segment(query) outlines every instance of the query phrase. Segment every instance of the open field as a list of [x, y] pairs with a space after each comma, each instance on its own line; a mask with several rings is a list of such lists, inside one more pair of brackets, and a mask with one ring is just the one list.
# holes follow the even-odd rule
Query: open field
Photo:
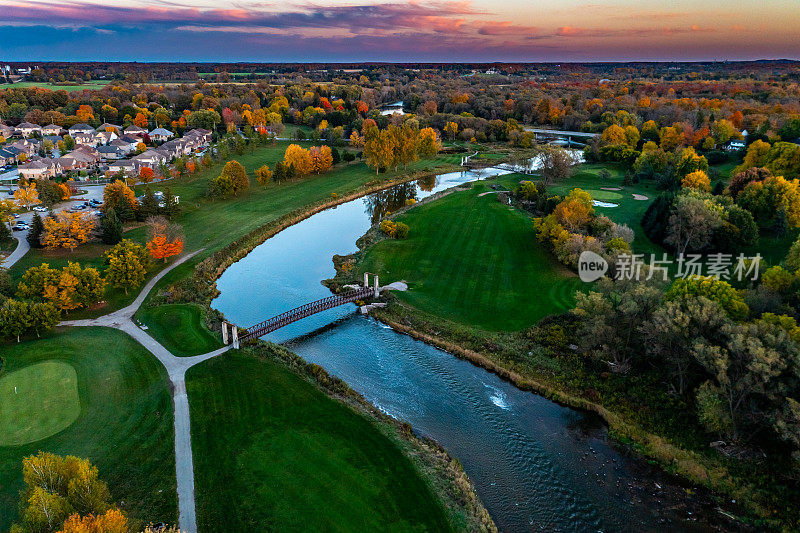
[[220, 358], [210, 360], [188, 370], [187, 386], [190, 402], [199, 528], [209, 531], [402, 531], [450, 531], [450, 526], [438, 501], [397, 446], [375, 428], [369, 420], [328, 397], [316, 387], [285, 368], [274, 363], [232, 352]]
[[[0, 344], [5, 365], [0, 376], [0, 400], [5, 404], [9, 386], [23, 387], [27, 384], [48, 388], [49, 401], [56, 401], [61, 392], [52, 390], [46, 382], [32, 381], [35, 375], [55, 377], [57, 369], [66, 378], [72, 370], [76, 377], [80, 413], [72, 423], [55, 434], [30, 443], [12, 446], [0, 444], [0, 530], [7, 531], [16, 516], [20, 490], [23, 486], [21, 460], [42, 450], [64, 455], [70, 454], [90, 459], [99, 469], [100, 477], [108, 483], [114, 501], [123, 502], [122, 508], [138, 520], [174, 522], [177, 516], [172, 403], [166, 371], [146, 350], [122, 332], [106, 328], [62, 329], [44, 338], [21, 343]], [[13, 420], [0, 415], [0, 436], [26, 424], [34, 416], [43, 416], [18, 404]]]
[[360, 271], [376, 272], [388, 279], [404, 279], [409, 283], [410, 291], [396, 294], [400, 299], [420, 309], [444, 318], [490, 330], [516, 330], [530, 326], [546, 315], [566, 311], [574, 302], [574, 292], [580, 283], [576, 276], [560, 265], [544, 247], [536, 241], [531, 218], [526, 213], [500, 203], [495, 194], [479, 195], [492, 189], [485, 183], [476, 183], [471, 190], [453, 193], [428, 205], [418, 207], [397, 218], [411, 227], [407, 240], [384, 240], [368, 250], [359, 266]]
[[47, 82], [25, 82], [25, 81], [12, 84], [0, 84], [0, 89], [11, 88], [19, 88], [38, 87], [50, 89], [55, 91], [60, 90], [64, 90], [69, 92], [76, 91], [81, 91], [86, 89], [91, 90], [96, 90], [101, 89], [110, 83], [110, 81], [102, 80], [95, 80], [78, 84], [72, 84], [66, 85], [54, 84]]
[[155, 307], [149, 307], [142, 310], [137, 314], [137, 319], [148, 327], [148, 334], [157, 340], [175, 356], [191, 356], [206, 353], [221, 347], [217, 339], [205, 326], [202, 308], [196, 305], [188, 304], [172, 304]]

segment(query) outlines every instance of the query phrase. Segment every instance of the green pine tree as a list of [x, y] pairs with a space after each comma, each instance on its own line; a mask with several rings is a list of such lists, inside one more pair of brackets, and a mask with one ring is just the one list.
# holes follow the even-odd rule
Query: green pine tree
[[43, 219], [37, 211], [32, 218], [30, 230], [27, 235], [27, 241], [32, 248], [42, 248], [41, 240], [41, 236], [44, 230]]
[[114, 208], [109, 208], [106, 212], [101, 223], [101, 230], [102, 232], [101, 239], [104, 244], [113, 245], [119, 243], [122, 239], [122, 222], [117, 216]]

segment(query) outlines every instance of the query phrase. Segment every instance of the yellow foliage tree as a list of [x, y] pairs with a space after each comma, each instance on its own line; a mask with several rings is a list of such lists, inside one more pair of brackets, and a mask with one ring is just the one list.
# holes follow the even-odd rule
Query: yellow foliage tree
[[621, 144], [627, 144], [627, 137], [624, 129], [616, 124], [612, 124], [603, 131], [601, 137], [601, 142], [606, 145]]
[[20, 186], [14, 193], [14, 199], [21, 208], [30, 209], [31, 207], [40, 203], [38, 192], [36, 188], [35, 182], [31, 182], [27, 187]]
[[682, 187], [694, 189], [704, 192], [710, 192], [711, 188], [710, 180], [706, 173], [700, 169], [685, 176], [681, 182]]
[[83, 517], [77, 514], [73, 514], [64, 522], [63, 527], [59, 533], [129, 533], [129, 528], [128, 521], [119, 509], [110, 509], [103, 514], [95, 516], [90, 514]]
[[271, 179], [273, 175], [273, 171], [267, 165], [263, 165], [255, 170], [255, 174], [258, 182], [262, 185], [267, 185]]
[[447, 122], [444, 128], [444, 132], [448, 134], [448, 136], [452, 139], [454, 139], [458, 131], [458, 124], [454, 122]]
[[310, 152], [296, 144], [290, 144], [287, 148], [284, 155], [284, 163], [288, 166], [293, 166], [298, 176], [305, 176], [312, 172], [314, 165]]
[[44, 221], [44, 230], [42, 236], [42, 243], [48, 249], [67, 248], [72, 251], [78, 246], [88, 241], [92, 231], [97, 227], [96, 220], [92, 216], [86, 213], [80, 212], [71, 213], [62, 211], [58, 213], [53, 217], [47, 217]]
[[420, 130], [419, 135], [419, 155], [425, 158], [435, 156], [441, 149], [441, 142], [435, 130], [429, 126]]
[[577, 232], [583, 228], [589, 221], [594, 211], [593, 204], [593, 200], [590, 194], [579, 188], [572, 190], [566, 198], [555, 207], [553, 214], [557, 221], [566, 229], [571, 232]]

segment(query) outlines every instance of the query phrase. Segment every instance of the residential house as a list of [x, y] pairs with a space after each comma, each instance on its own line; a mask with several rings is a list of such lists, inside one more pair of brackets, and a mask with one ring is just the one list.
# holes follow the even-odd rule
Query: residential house
[[123, 128], [120, 126], [108, 123], [104, 123], [98, 127], [96, 131], [101, 132], [112, 131], [119, 136], [122, 134]]
[[735, 151], [744, 150], [746, 146], [746, 140], [739, 140], [733, 139], [724, 145], [724, 150], [729, 151]]
[[136, 167], [132, 160], [128, 159], [129, 160], [118, 160], [110, 163], [108, 167], [108, 171], [113, 174], [119, 174], [120, 172], [125, 175], [129, 175], [135, 173]]
[[67, 172], [75, 170], [79, 170], [81, 168], [85, 168], [86, 165], [82, 166], [76, 159], [70, 156], [63, 156], [55, 159], [61, 167], [62, 172]]
[[136, 151], [138, 146], [142, 141], [141, 139], [131, 135], [124, 135], [119, 139], [122, 141], [128, 143], [130, 152]]
[[60, 163], [56, 160], [48, 158], [37, 158], [18, 167], [19, 173], [23, 178], [30, 179], [51, 178], [61, 174], [62, 170]]
[[77, 133], [72, 137], [76, 145], [81, 146], [88, 146], [95, 147], [98, 145], [98, 141], [94, 133]]
[[134, 144], [124, 140], [121, 137], [110, 142], [109, 146], [117, 147], [126, 155], [131, 153], [135, 151], [138, 143]]
[[138, 155], [131, 158], [137, 170], [141, 169], [143, 167], [148, 167], [155, 170], [160, 164], [166, 162], [167, 157], [163, 154], [154, 150], [148, 150]]
[[3, 124], [0, 124], [0, 134], [3, 138], [7, 139], [13, 136], [14, 134], [14, 128], [11, 127]]
[[166, 142], [175, 135], [170, 131], [164, 128], [156, 128], [149, 133], [150, 141], [159, 142]]
[[53, 124], [42, 127], [42, 136], [60, 136], [64, 130], [61, 126]]
[[118, 136], [115, 132], [103, 131], [96, 131], [94, 134], [95, 138], [97, 141], [98, 145], [107, 145], [114, 140], [118, 138]]
[[212, 136], [212, 132], [208, 130], [200, 128], [196, 128], [186, 133], [182, 138], [191, 143], [193, 149], [197, 149], [205, 147], [211, 142]]
[[15, 131], [16, 134], [25, 138], [29, 137], [35, 133], [41, 134], [42, 130], [41, 126], [28, 122], [23, 122], [16, 126]]
[[82, 145], [66, 155], [75, 159], [78, 168], [93, 168], [101, 161], [101, 157], [98, 151], [92, 147], [84, 145]]
[[182, 156], [192, 152], [189, 143], [185, 140], [181, 138], [167, 141], [157, 149], [169, 155], [169, 159]]
[[76, 134], [80, 133], [87, 134], [91, 134], [96, 130], [87, 124], [83, 123], [79, 123], [72, 126], [68, 129], [69, 134], [74, 138]]
[[117, 146], [109, 145], [97, 147], [97, 150], [103, 160], [112, 160], [121, 159], [125, 154], [121, 148]]
[[131, 136], [142, 137], [149, 132], [146, 130], [134, 125], [131, 125], [124, 129], [124, 135], [129, 135]]
[[15, 163], [16, 161], [17, 152], [12, 151], [5, 148], [0, 148], [0, 166], [11, 165]]
[[40, 145], [40, 141], [33, 139], [23, 139], [10, 144], [5, 146], [6, 149], [13, 148], [17, 149], [20, 153], [24, 153], [28, 156], [31, 156], [37, 153]]

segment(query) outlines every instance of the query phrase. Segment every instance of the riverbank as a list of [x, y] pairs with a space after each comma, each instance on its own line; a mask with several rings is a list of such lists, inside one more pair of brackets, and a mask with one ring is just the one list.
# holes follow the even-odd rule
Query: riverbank
[[[321, 390], [337, 401], [342, 401], [352, 409], [365, 416], [400, 448], [412, 461], [427, 485], [440, 501], [455, 531], [496, 531], [493, 521], [481, 502], [458, 460], [454, 459], [437, 443], [417, 437], [408, 425], [399, 423], [370, 404], [341, 381], [331, 377], [318, 365], [310, 365], [295, 355], [277, 346], [259, 342], [258, 348], [248, 347], [243, 351], [259, 357], [269, 354], [269, 358], [279, 362], [305, 379], [313, 381]], [[166, 278], [160, 285], [160, 292], [148, 301], [149, 309], [157, 310], [165, 304], [181, 304], [189, 302], [202, 305], [207, 326], [218, 334], [222, 315], [210, 307], [210, 302], [217, 293], [215, 282], [229, 266], [244, 257], [260, 244], [289, 227], [318, 213], [373, 193], [412, 181], [434, 176], [451, 168], [440, 168], [436, 172], [420, 171], [378, 182], [369, 183], [345, 195], [335, 195], [286, 214], [258, 228], [208, 256], [191, 270], [184, 270]], [[160, 328], [151, 328], [150, 333], [158, 337]], [[332, 383], [337, 385], [332, 389], [328, 387]]]
[[[374, 310], [371, 315], [398, 331], [435, 346], [492, 372], [521, 389], [531, 391], [564, 405], [595, 413], [605, 421], [614, 437], [648, 459], [657, 461], [665, 471], [699, 487], [705, 487], [719, 494], [715, 499], [722, 508], [718, 515], [745, 515], [750, 522], [760, 523], [775, 514], [767, 507], [769, 483], [757, 485], [734, 468], [731, 461], [695, 451], [647, 429], [629, 414], [631, 406], [618, 410], [620, 399], [611, 397], [609, 386], [603, 389], [602, 378], [594, 377], [590, 381], [577, 353], [554, 356], [533, 340], [549, 333], [533, 329], [518, 331], [493, 331], [435, 312], [421, 310], [415, 303], [429, 301], [419, 296], [411, 298], [416, 280], [405, 279], [410, 282], [410, 291], [397, 296], [389, 296], [389, 307]], [[355, 255], [334, 257], [338, 275], [328, 283], [334, 289], [359, 280], [364, 269], [384, 275], [390, 260], [386, 257], [365, 259], [385, 238], [374, 226], [358, 242], [359, 251]], [[438, 199], [430, 198], [391, 215], [410, 224], [413, 237], [423, 206]], [[385, 241], [400, 254], [419, 249], [419, 242]], [[468, 213], [460, 203], [453, 221], [460, 228], [467, 224]], [[449, 223], [442, 221], [442, 234], [453, 235]], [[444, 272], [451, 271], [434, 261], [432, 266]], [[492, 239], [503, 239], [503, 234], [493, 234]], [[390, 269], [393, 278], [401, 275]], [[420, 276], [430, 275], [427, 269]], [[413, 209], [407, 217], [402, 214]], [[471, 259], [474, 254], [463, 254]]]

